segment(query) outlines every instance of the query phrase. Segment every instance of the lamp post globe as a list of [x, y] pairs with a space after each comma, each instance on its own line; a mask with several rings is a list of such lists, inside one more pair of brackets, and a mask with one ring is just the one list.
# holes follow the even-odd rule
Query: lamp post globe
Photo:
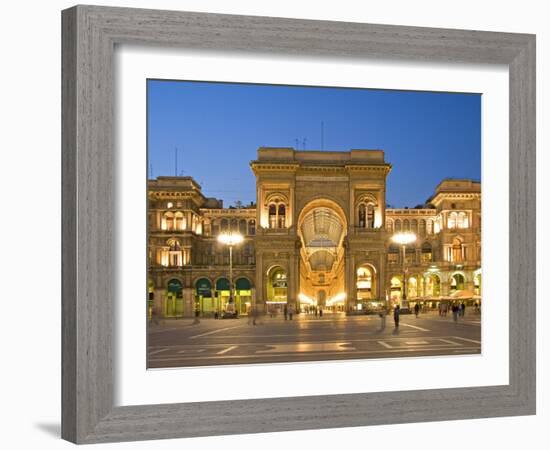
[[229, 303], [229, 307], [226, 312], [236, 314], [234, 303], [234, 292], [233, 275], [232, 258], [232, 254], [233, 246], [237, 245], [243, 242], [244, 238], [240, 233], [227, 232], [223, 232], [218, 235], [218, 242], [229, 247], [229, 282], [230, 288]]

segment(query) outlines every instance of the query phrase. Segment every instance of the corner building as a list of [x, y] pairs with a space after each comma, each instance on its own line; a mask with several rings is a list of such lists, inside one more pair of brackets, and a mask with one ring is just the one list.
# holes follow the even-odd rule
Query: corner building
[[[360, 313], [376, 309], [385, 304], [412, 304], [419, 302], [429, 307], [457, 298], [464, 298], [471, 302], [481, 297], [481, 185], [471, 180], [444, 180], [436, 187], [434, 195], [420, 208], [386, 209], [386, 178], [391, 169], [381, 150], [352, 150], [348, 152], [298, 151], [291, 148], [259, 148], [257, 160], [249, 162], [256, 177], [256, 204], [237, 208], [224, 208], [220, 200], [204, 197], [199, 186], [191, 177], [160, 177], [148, 183], [148, 255], [149, 299], [157, 314], [166, 317], [192, 316], [198, 310], [203, 317], [223, 311], [229, 300], [229, 250], [216, 240], [220, 232], [240, 232], [245, 241], [233, 249], [233, 281], [235, 288], [235, 303], [240, 314], [247, 314], [252, 306], [264, 312], [281, 311], [286, 304], [300, 310], [319, 305], [327, 310]], [[416, 242], [403, 248], [393, 243], [391, 237], [400, 230], [416, 233]]]

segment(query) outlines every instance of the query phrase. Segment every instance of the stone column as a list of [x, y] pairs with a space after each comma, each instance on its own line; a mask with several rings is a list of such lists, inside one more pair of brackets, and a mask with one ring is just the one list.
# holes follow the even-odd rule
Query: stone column
[[385, 298], [386, 292], [386, 256], [382, 250], [379, 257], [378, 271], [377, 278], [377, 296], [378, 300], [384, 300], [385, 302], [386, 296]]
[[346, 311], [353, 309], [356, 304], [356, 293], [354, 288], [353, 290], [353, 282], [354, 278], [353, 274], [354, 270], [354, 258], [350, 251], [349, 247], [349, 243], [346, 239], [345, 244], [345, 280], [344, 287], [346, 295]]
[[255, 283], [256, 291], [255, 289], [256, 294], [254, 300], [253, 298], [252, 304], [259, 307], [265, 302], [264, 294], [265, 290], [264, 286], [263, 265], [263, 258], [261, 253], [256, 253], [256, 272]]
[[184, 308], [183, 313], [184, 317], [193, 317], [194, 313], [194, 293], [192, 288], [184, 288], [183, 290], [183, 294]]
[[161, 288], [158, 288], [154, 290], [154, 310], [157, 315], [159, 318], [164, 316], [163, 303], [165, 292], [165, 290]]

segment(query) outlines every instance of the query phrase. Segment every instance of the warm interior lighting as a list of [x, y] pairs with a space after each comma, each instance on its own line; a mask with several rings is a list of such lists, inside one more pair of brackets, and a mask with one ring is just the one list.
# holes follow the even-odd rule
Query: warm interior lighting
[[346, 295], [344, 292], [340, 292], [342, 293], [337, 294], [326, 301], [326, 305], [329, 306], [331, 306], [335, 304], [342, 303], [345, 301]]
[[315, 305], [316, 303], [314, 300], [304, 294], [300, 293], [298, 296], [299, 299], [301, 303], [307, 304], [310, 305]]
[[232, 246], [242, 243], [244, 239], [242, 235], [238, 233], [221, 233], [218, 237], [218, 241], [223, 244], [227, 245]]
[[392, 241], [398, 244], [403, 245], [407, 245], [416, 241], [416, 236], [414, 233], [410, 232], [399, 232], [401, 233], [397, 233], [392, 236]]

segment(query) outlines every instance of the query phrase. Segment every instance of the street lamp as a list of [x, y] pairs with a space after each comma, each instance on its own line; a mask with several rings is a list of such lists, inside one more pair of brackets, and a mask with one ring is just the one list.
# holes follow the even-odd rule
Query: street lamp
[[411, 232], [402, 232], [392, 235], [392, 241], [402, 246], [402, 254], [403, 282], [403, 286], [402, 305], [404, 308], [408, 307], [407, 296], [406, 273], [407, 275], [406, 262], [406, 246], [416, 241], [416, 235]]
[[243, 242], [244, 238], [240, 233], [224, 232], [218, 235], [218, 242], [229, 247], [230, 265], [230, 272], [229, 276], [230, 280], [230, 291], [229, 304], [233, 304], [233, 277], [232, 256], [232, 252], [233, 246], [237, 245]]

